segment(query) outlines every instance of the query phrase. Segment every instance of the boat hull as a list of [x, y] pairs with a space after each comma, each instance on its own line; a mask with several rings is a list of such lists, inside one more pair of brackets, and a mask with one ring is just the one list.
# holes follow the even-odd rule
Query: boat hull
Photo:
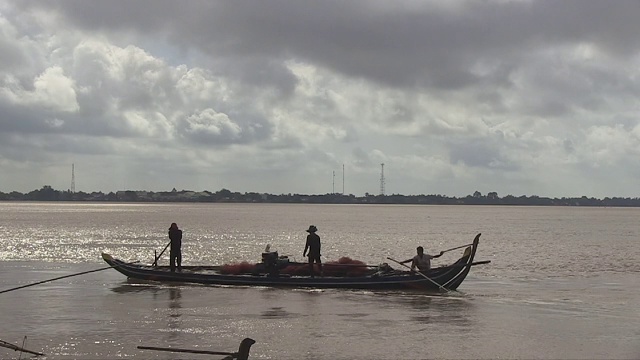
[[242, 274], [236, 275], [219, 273], [216, 267], [199, 266], [183, 267], [182, 272], [172, 272], [165, 267], [127, 263], [103, 252], [102, 257], [112, 267], [129, 278], [148, 281], [203, 284], [208, 285], [233, 286], [297, 287], [322, 288], [371, 289], [417, 289], [435, 291], [454, 290], [458, 288], [469, 272], [473, 262], [480, 235], [478, 233], [472, 245], [466, 248], [463, 256], [450, 266], [435, 268], [421, 274], [396, 270], [386, 273], [379, 272], [371, 275], [351, 277], [328, 277], [290, 276], [285, 275], [275, 276], [264, 274]]

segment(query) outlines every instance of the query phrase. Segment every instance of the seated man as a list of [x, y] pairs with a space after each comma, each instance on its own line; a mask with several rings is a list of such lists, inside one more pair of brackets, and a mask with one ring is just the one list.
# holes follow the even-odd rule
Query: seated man
[[438, 258], [444, 254], [442, 251], [439, 255], [433, 255], [425, 254], [422, 246], [417, 246], [417, 255], [410, 259], [401, 262], [401, 264], [404, 264], [412, 261], [411, 270], [415, 271], [416, 266], [420, 271], [428, 271], [431, 266], [430, 260], [434, 258]]

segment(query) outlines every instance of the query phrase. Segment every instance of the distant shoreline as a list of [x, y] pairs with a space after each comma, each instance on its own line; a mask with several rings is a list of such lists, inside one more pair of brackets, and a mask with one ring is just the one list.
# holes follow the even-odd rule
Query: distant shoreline
[[419, 205], [503, 205], [526, 206], [578, 206], [601, 207], [640, 207], [640, 198], [607, 197], [603, 199], [581, 197], [565, 198], [554, 198], [533, 196], [515, 196], [509, 195], [501, 197], [494, 191], [484, 195], [477, 191], [464, 197], [450, 197], [442, 195], [378, 195], [366, 194], [360, 197], [350, 194], [331, 193], [322, 195], [284, 194], [277, 195], [264, 193], [247, 192], [243, 193], [235, 192], [225, 189], [216, 192], [204, 191], [174, 190], [165, 192], [135, 191], [130, 190], [105, 193], [99, 192], [76, 192], [56, 190], [46, 184], [40, 189], [25, 193], [14, 192], [6, 193], [0, 192], [0, 201], [61, 201], [84, 202], [130, 202], [153, 203], [290, 203], [317, 204], [396, 204]]

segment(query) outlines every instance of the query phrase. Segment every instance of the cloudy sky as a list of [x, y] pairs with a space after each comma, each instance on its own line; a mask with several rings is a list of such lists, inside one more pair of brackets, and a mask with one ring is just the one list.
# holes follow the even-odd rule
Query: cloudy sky
[[326, 0], [313, 2], [296, 0], [172, 1], [147, 0], [0, 1], [0, 191], [28, 192], [49, 184], [59, 190], [70, 189], [74, 163], [76, 191], [156, 190], [192, 190], [316, 194], [339, 192], [360, 196], [380, 193], [383, 166], [386, 194], [438, 194], [463, 197], [473, 192], [558, 197], [639, 197], [640, 189], [640, 1], [565, 0], [557, 1]]

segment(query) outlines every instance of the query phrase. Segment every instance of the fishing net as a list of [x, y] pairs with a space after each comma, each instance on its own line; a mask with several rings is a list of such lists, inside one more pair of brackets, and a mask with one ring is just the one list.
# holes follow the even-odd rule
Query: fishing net
[[256, 268], [257, 264], [254, 264], [244, 261], [240, 263], [228, 264], [222, 265], [221, 270], [220, 268], [220, 273], [225, 274], [231, 274], [235, 275], [249, 273], [253, 273]]

